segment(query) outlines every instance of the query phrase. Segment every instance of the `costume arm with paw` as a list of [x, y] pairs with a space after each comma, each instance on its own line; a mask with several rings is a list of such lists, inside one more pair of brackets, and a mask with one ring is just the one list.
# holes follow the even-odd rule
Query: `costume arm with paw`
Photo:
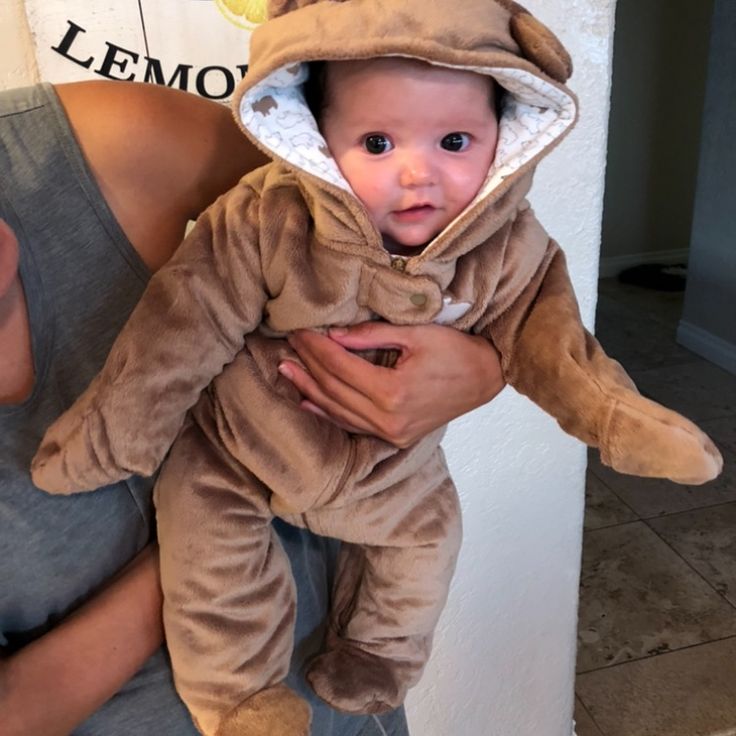
[[711, 440], [688, 419], [640, 395], [621, 365], [607, 356], [598, 342], [583, 326], [562, 250], [552, 241], [548, 241], [547, 250], [541, 265], [530, 282], [504, 311], [480, 330], [501, 352], [504, 375], [508, 383], [554, 417], [565, 431], [599, 450], [603, 463], [622, 473], [646, 477], [661, 477], [685, 484], [701, 484], [715, 478], [722, 468], [722, 458]]
[[200, 218], [173, 258], [154, 275], [138, 305], [115, 342], [103, 368], [76, 402], [50, 426], [32, 463], [32, 478], [38, 487], [51, 492], [67, 493], [98, 488], [134, 474], [150, 475], [156, 470], [175, 438], [188, 409], [192, 407], [202, 391], [243, 346], [244, 336], [259, 324], [266, 299], [262, 282], [256, 226], [258, 201], [249, 189], [241, 185], [219, 199]]

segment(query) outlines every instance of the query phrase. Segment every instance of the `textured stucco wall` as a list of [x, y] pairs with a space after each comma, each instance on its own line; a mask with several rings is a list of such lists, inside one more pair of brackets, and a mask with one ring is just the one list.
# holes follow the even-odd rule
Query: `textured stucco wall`
[[[451, 597], [437, 633], [435, 651], [423, 681], [409, 696], [408, 710], [413, 733], [419, 736], [571, 736], [572, 724], [576, 617], [583, 502], [584, 450], [560, 432], [553, 421], [509, 389], [490, 405], [452, 424], [444, 445], [464, 504], [465, 541]], [[531, 199], [541, 220], [565, 248], [586, 322], [590, 325], [594, 311], [603, 184], [614, 0], [526, 0], [525, 4], [555, 30], [573, 54], [576, 70], [571, 84], [580, 97], [582, 116], [577, 128], [540, 168]], [[0, 88], [31, 81], [30, 47], [17, 12], [22, 3], [15, 0], [0, 6]]]

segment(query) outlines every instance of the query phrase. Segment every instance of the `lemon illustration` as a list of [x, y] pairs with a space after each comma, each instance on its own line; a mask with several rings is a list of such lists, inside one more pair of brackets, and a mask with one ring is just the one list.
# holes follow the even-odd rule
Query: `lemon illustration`
[[218, 8], [223, 15], [232, 23], [237, 26], [248, 30], [252, 30], [267, 19], [267, 0], [215, 0]]

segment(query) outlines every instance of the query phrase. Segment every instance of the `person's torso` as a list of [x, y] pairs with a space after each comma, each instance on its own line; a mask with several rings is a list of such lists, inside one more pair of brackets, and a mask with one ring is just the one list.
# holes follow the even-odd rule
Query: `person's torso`
[[19, 238], [20, 270], [30, 325], [35, 376], [32, 392], [21, 404], [0, 406], [0, 576], [4, 593], [0, 602], [0, 644], [12, 651], [54, 623], [123, 565], [149, 540], [151, 519], [149, 484], [139, 479], [88, 496], [52, 497], [32, 487], [28, 473], [30, 460], [47, 425], [70, 404], [102, 364], [109, 346], [145, 287], [148, 273], [107, 207], [84, 162], [52, 89], [38, 87], [0, 94], [0, 216], [7, 220]]
[[[0, 214], [16, 232], [20, 247], [20, 270], [32, 339], [34, 378], [31, 394], [19, 404], [0, 404], [0, 656], [12, 653], [48, 631], [95, 592], [150, 541], [152, 528], [151, 482], [137, 477], [93, 494], [58, 497], [45, 494], [31, 485], [29, 463], [48, 424], [72, 402], [101, 366], [111, 343], [145, 287], [149, 274], [112, 215], [86, 165], [54, 91], [48, 85], [0, 93]], [[196, 732], [183, 706], [175, 694], [165, 651], [158, 651], [132, 681], [75, 731], [75, 736], [124, 736], [128, 734], [194, 736]]]

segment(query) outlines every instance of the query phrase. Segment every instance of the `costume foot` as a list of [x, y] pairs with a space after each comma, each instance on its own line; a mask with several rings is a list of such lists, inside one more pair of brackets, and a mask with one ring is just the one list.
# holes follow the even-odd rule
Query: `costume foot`
[[403, 703], [409, 685], [399, 676], [400, 666], [390, 660], [370, 654], [351, 646], [343, 645], [320, 655], [313, 661], [306, 675], [308, 681], [319, 697], [337, 710], [349, 713], [372, 714], [384, 713], [394, 709]]
[[613, 411], [601, 445], [601, 460], [619, 472], [638, 476], [667, 478], [678, 483], [690, 485], [699, 485], [716, 478], [721, 471], [723, 463], [721, 454], [710, 439], [689, 420], [637, 394], [632, 394], [630, 398], [618, 402]]
[[[32, 462], [31, 475], [35, 486], [51, 493], [66, 494], [96, 489], [112, 482], [106, 474], [85, 459], [91, 455], [89, 446], [78, 434], [70, 439], [57, 440], [47, 435]], [[76, 445], [83, 448], [80, 453]]]
[[224, 717], [213, 736], [310, 736], [311, 710], [307, 702], [282, 683], [261, 691], [248, 698]]
[[127, 477], [133, 472], [121, 470], [114, 461], [110, 452], [106, 429], [98, 413], [91, 410], [97, 378], [77, 402], [49, 427], [31, 464], [32, 480], [37, 487], [52, 493], [65, 494], [94, 490]]

